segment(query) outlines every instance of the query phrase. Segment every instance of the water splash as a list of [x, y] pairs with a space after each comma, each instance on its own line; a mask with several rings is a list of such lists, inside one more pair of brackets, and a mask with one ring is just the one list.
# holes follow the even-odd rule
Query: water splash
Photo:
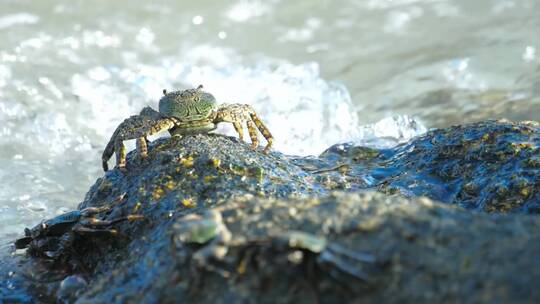
[[385, 118], [376, 123], [360, 127], [357, 135], [352, 142], [356, 145], [366, 146], [379, 149], [386, 148], [390, 148], [402, 143], [406, 142], [415, 137], [424, 134], [428, 129], [419, 121], [406, 115], [402, 115]]

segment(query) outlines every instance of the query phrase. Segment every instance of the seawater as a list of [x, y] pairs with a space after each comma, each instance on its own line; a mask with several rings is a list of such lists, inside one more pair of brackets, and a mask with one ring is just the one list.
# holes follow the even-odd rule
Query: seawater
[[[114, 129], [124, 118], [137, 113], [146, 105], [156, 107], [162, 91], [189, 88], [201, 84], [222, 103], [251, 103], [276, 137], [275, 149], [286, 154], [316, 155], [333, 143], [352, 142], [375, 147], [387, 147], [403, 142], [432, 128], [488, 118], [535, 119], [539, 118], [540, 68], [540, 2], [533, 0], [508, 1], [422, 0], [311, 1], [257, 0], [158, 2], [138, 1], [18, 1], [0, 1], [0, 241], [6, 243], [20, 235], [25, 227], [75, 208], [95, 179], [101, 176], [101, 152]], [[217, 132], [234, 135], [233, 128], [222, 124]]]

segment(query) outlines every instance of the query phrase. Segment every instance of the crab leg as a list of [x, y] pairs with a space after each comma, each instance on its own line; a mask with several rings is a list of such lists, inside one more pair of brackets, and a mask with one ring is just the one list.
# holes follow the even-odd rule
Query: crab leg
[[122, 139], [118, 139], [120, 140], [115, 141], [115, 148], [116, 164], [119, 169], [124, 168], [126, 164], [126, 148], [124, 144]]
[[77, 227], [73, 229], [73, 233], [74, 232], [80, 235], [101, 235], [114, 236], [118, 234], [118, 231], [115, 229], [96, 229], [85, 227]]
[[128, 221], [130, 222], [144, 219], [144, 215], [130, 215], [118, 218], [111, 220], [102, 220], [94, 218], [90, 218], [80, 223], [80, 226], [73, 229], [76, 233], [83, 235], [103, 235], [101, 234], [115, 235], [118, 233], [116, 229], [103, 229], [106, 227], [114, 225], [121, 222]]
[[139, 152], [141, 157], [143, 158], [147, 157], [148, 154], [147, 141], [146, 137], [139, 137], [137, 140], [136, 145], [137, 149]]
[[113, 225], [124, 221], [128, 221], [130, 222], [144, 219], [144, 216], [140, 215], [129, 215], [127, 216], [118, 218], [111, 220], [102, 220], [94, 218], [90, 218], [86, 220], [86, 221], [82, 223], [84, 225], [96, 227], [105, 227]]
[[259, 130], [267, 141], [267, 144], [263, 151], [264, 154], [268, 153], [268, 152], [271, 147], [273, 143], [273, 137], [269, 130], [268, 129], [259, 118], [255, 112], [254, 111], [250, 113], [251, 118]]
[[232, 104], [221, 106], [217, 111], [214, 122], [216, 123], [223, 122], [231, 122], [239, 135], [241, 140], [243, 136], [242, 123], [247, 123], [248, 132], [252, 141], [251, 149], [256, 149], [259, 143], [256, 130], [259, 130], [268, 142], [262, 153], [268, 153], [269, 150], [273, 143], [273, 137], [268, 129], [259, 118], [251, 106], [246, 104]]
[[122, 202], [126, 195], [126, 193], [122, 193], [122, 194], [116, 197], [110, 204], [98, 207], [88, 207], [81, 210], [81, 213], [82, 217], [90, 217], [97, 214], [111, 210], [112, 206], [113, 206], [121, 202]]
[[16, 240], [14, 244], [16, 249], [23, 249], [27, 247], [33, 239], [31, 236], [26, 236], [22, 238]]
[[87, 217], [104, 212], [108, 211], [112, 208], [109, 206], [103, 206], [99, 207], [88, 207], [81, 210], [81, 213], [83, 217]]
[[251, 147], [254, 151], [257, 147], [259, 142], [258, 139], [256, 131], [256, 125], [250, 120], [246, 121], [248, 132], [250, 136], [252, 144]]
[[84, 217], [89, 217], [100, 213], [109, 211], [114, 206], [117, 204], [122, 202], [126, 196], [125, 192], [118, 196], [109, 204], [104, 206], [98, 207], [87, 207], [81, 210], [81, 215]]
[[236, 122], [234, 122], [233, 125], [237, 133], [238, 133], [240, 142], [241, 142], [245, 141], [243, 139], [243, 128], [241, 124], [242, 123]]
[[125, 167], [126, 163], [126, 150], [123, 141], [133, 139], [137, 139], [137, 144], [138, 150], [142, 157], [146, 157], [147, 151], [146, 138], [151, 135], [155, 134], [162, 131], [169, 130], [180, 122], [173, 118], [162, 117], [159, 113], [149, 107], [145, 107], [139, 115], [132, 116], [123, 121], [117, 128], [113, 134], [102, 155], [102, 163], [104, 171], [108, 171], [108, 161], [114, 152], [116, 152], [116, 159], [117, 167], [121, 169]]

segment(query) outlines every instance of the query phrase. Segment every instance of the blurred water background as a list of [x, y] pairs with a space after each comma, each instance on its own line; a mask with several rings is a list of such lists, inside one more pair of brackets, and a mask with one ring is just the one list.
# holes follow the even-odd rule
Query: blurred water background
[[[540, 0], [328, 0], [324, 1], [304, 0], [138, 1], [96, 1], [2, 0], [0, 4], [0, 239], [4, 244], [22, 233], [23, 228], [76, 207], [91, 184], [102, 175], [100, 161], [101, 152], [113, 130], [124, 118], [136, 113], [145, 105], [156, 107], [163, 90], [184, 89], [202, 84], [221, 101], [253, 104], [276, 138], [276, 151], [299, 155], [318, 154], [331, 144], [348, 141], [377, 146], [394, 145], [432, 128], [489, 118], [505, 117], [515, 120], [538, 120], [540, 110]], [[231, 126], [221, 126], [219, 131], [233, 134]]]

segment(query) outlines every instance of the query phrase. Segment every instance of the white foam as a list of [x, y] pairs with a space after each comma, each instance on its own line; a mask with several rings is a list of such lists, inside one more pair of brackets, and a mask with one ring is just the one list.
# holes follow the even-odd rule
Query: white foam
[[247, 0], [241, 0], [235, 4], [226, 12], [226, 16], [231, 20], [238, 22], [245, 22], [251, 19], [265, 15], [271, 12], [272, 8], [268, 2], [274, 2], [271, 1]]
[[0, 87], [4, 87], [12, 76], [11, 70], [9, 66], [0, 64]]
[[142, 44], [147, 46], [151, 46], [154, 42], [155, 38], [155, 34], [151, 29], [147, 27], [142, 27], [139, 31], [136, 37], [136, 41]]
[[95, 31], [85, 30], [83, 33], [82, 42], [87, 46], [96, 46], [100, 48], [117, 47], [121, 45], [121, 39], [118, 35], [114, 34], [110, 35], [100, 30]]
[[17, 25], [32, 24], [38, 23], [39, 21], [39, 17], [35, 15], [27, 13], [18, 13], [14, 14], [6, 15], [0, 17], [0, 29], [3, 29]]
[[354, 144], [376, 148], [389, 148], [401, 143], [409, 141], [412, 138], [425, 133], [427, 129], [422, 123], [415, 119], [406, 115], [401, 115], [399, 116], [387, 117], [376, 123], [360, 127], [357, 136], [353, 140]]

